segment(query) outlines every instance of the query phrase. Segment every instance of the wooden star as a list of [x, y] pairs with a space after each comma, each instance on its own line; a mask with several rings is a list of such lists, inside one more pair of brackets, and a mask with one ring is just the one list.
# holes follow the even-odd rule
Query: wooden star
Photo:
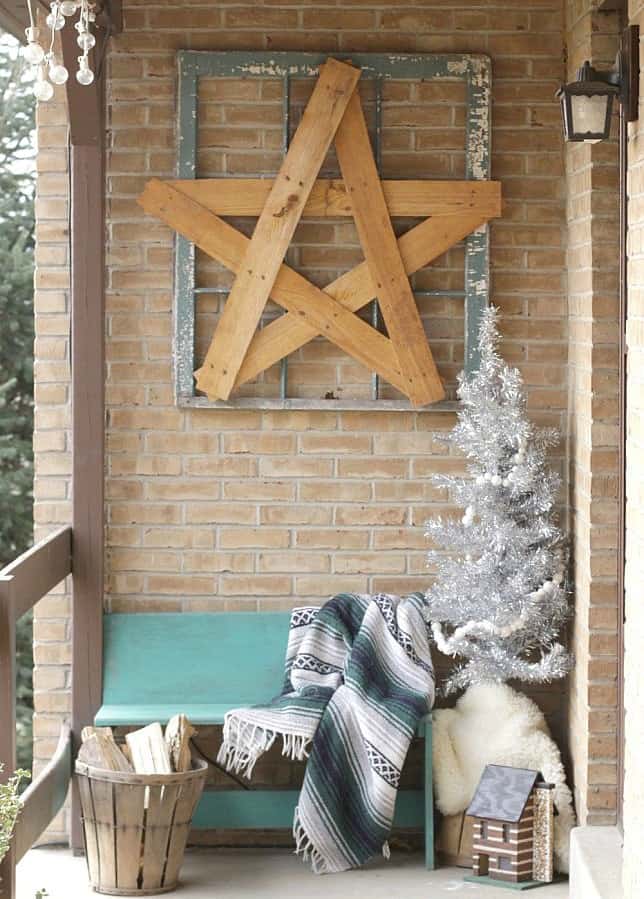
[[[417, 406], [443, 399], [444, 393], [409, 282], [409, 275], [427, 264], [500, 211], [500, 189], [496, 182], [414, 181], [384, 181], [379, 178], [356, 85], [360, 71], [330, 58], [321, 68], [319, 78], [276, 180], [249, 179], [149, 182], [139, 201], [146, 211], [157, 216], [237, 275], [202, 366], [195, 374], [198, 387], [212, 399], [228, 399], [233, 390], [321, 333], [406, 394]], [[321, 290], [282, 262], [301, 216], [353, 216], [366, 261]], [[389, 337], [384, 336], [354, 313], [377, 296]], [[343, 180], [315, 180], [330, 145], [334, 139]], [[250, 239], [221, 219], [220, 215], [258, 215], [257, 225]], [[431, 216], [397, 240], [391, 222], [391, 216]], [[262, 313], [269, 298], [283, 307], [288, 313], [257, 332]]]

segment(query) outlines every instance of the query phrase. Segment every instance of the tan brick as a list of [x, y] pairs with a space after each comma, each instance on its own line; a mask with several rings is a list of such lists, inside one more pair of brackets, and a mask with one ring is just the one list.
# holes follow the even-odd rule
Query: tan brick
[[291, 581], [289, 577], [269, 574], [251, 576], [222, 574], [220, 590], [223, 595], [261, 596], [291, 594]]
[[150, 593], [187, 595], [208, 594], [214, 593], [216, 589], [214, 578], [189, 574], [183, 575], [167, 574], [149, 575], [147, 579], [147, 589]]
[[284, 529], [263, 527], [259, 528], [241, 528], [221, 528], [219, 535], [219, 547], [226, 549], [230, 549], [247, 547], [268, 548], [287, 548], [290, 544], [290, 532]]
[[259, 572], [285, 572], [300, 573], [304, 571], [309, 572], [330, 572], [330, 557], [324, 554], [295, 552], [287, 553], [279, 552], [277, 553], [260, 553], [257, 559]]

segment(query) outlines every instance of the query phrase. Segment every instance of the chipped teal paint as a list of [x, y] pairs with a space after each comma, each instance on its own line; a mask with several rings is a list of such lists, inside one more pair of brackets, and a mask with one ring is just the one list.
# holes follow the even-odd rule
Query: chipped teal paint
[[[198, 119], [198, 86], [200, 77], [282, 78], [285, 86], [284, 115], [284, 149], [287, 149], [289, 128], [288, 87], [291, 77], [313, 77], [329, 54], [281, 52], [212, 51], [179, 51], [178, 178], [196, 178]], [[490, 120], [491, 66], [488, 56], [473, 54], [352, 54], [333, 54], [340, 59], [347, 59], [362, 69], [363, 77], [381, 79], [465, 80], [467, 94], [466, 159], [466, 179], [483, 180], [490, 178]], [[184, 406], [239, 408], [344, 408], [409, 410], [408, 401], [385, 401], [376, 398], [366, 401], [316, 400], [292, 400], [287, 397], [287, 362], [281, 366], [280, 399], [242, 399], [225, 402], [212, 402], [195, 394], [193, 374], [195, 319], [195, 264], [194, 247], [179, 236], [176, 242], [175, 282], [175, 376], [177, 404]], [[489, 240], [487, 224], [466, 239], [464, 290], [465, 303], [464, 368], [468, 375], [478, 368], [476, 341], [481, 313], [489, 300]], [[432, 405], [429, 410], [450, 408], [453, 404], [445, 402]], [[376, 140], [376, 151], [379, 155], [380, 140]], [[429, 291], [419, 291], [417, 295], [429, 295]], [[446, 291], [444, 295], [454, 295], [455, 291]]]
[[[174, 331], [175, 388], [178, 405], [185, 398], [195, 396], [193, 373], [195, 350], [195, 255], [194, 244], [178, 234], [175, 239], [175, 296], [173, 325]], [[189, 67], [184, 64], [183, 55], [179, 53], [179, 102], [178, 138], [179, 148], [177, 170], [177, 177], [183, 179], [194, 179], [196, 175], [198, 84]]]
[[[491, 73], [489, 60], [484, 57], [477, 57], [469, 61], [467, 80], [467, 104], [468, 112], [466, 130], [466, 178], [474, 180], [490, 179], [491, 172], [490, 136], [491, 98]], [[480, 360], [477, 345], [477, 339], [482, 312], [489, 302], [489, 226], [485, 224], [466, 238], [465, 267], [465, 324], [464, 369], [467, 376], [478, 370]]]

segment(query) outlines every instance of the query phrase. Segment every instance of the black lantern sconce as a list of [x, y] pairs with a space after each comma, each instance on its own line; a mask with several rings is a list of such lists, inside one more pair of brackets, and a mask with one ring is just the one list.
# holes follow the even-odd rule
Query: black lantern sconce
[[587, 60], [578, 71], [576, 81], [561, 86], [556, 95], [561, 103], [565, 140], [570, 141], [597, 142], [608, 138], [610, 134], [612, 110], [614, 98], [621, 106], [626, 122], [635, 121], [638, 117], [639, 85], [639, 28], [631, 25], [624, 33], [621, 49], [617, 56], [615, 66], [608, 72], [597, 71]]

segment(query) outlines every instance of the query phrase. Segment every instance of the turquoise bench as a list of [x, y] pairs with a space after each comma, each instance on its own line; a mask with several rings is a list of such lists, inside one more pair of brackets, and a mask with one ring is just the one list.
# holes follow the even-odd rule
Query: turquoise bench
[[[176, 713], [183, 712], [196, 725], [221, 725], [226, 711], [239, 706], [265, 703], [278, 693], [283, 679], [283, 668], [290, 613], [236, 613], [216, 613], [106, 614], [104, 618], [103, 703], [95, 717], [96, 726], [136, 726], [158, 721], [165, 723]], [[192, 824], [197, 829], [291, 828], [298, 792], [291, 790], [219, 790], [205, 791]], [[424, 737], [424, 790], [400, 790], [396, 804], [395, 825], [405, 828], [424, 827], [426, 868], [434, 868], [434, 857], [431, 714], [419, 724], [419, 735]]]

